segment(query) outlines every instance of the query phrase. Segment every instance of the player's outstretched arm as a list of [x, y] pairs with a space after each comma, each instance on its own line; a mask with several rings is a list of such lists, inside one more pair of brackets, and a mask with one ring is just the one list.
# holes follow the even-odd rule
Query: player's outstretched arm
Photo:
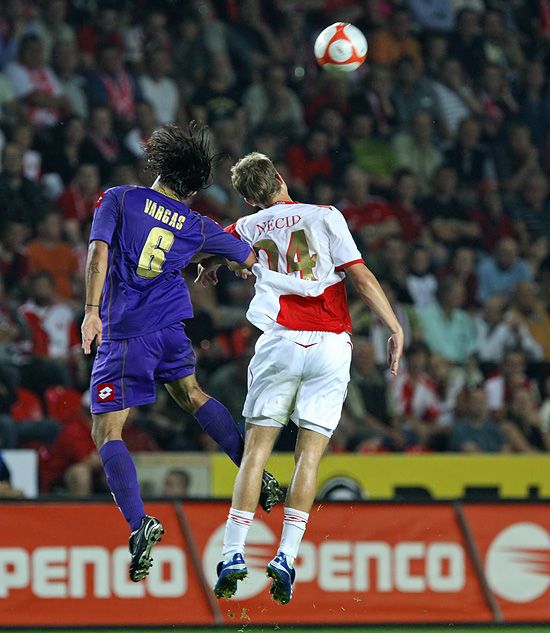
[[352, 265], [345, 271], [350, 277], [357, 291], [361, 298], [381, 319], [388, 328], [391, 334], [388, 340], [388, 362], [392, 374], [396, 375], [398, 370], [399, 362], [403, 352], [403, 331], [391, 306], [382, 288], [373, 273], [362, 263]]
[[245, 278], [251, 275], [250, 268], [258, 261], [255, 252], [251, 250], [250, 254], [244, 262], [240, 263], [228, 260], [220, 256], [213, 256], [206, 259], [201, 262], [198, 267], [198, 273], [194, 283], [199, 283], [204, 286], [210, 285], [214, 285], [218, 284], [217, 271], [221, 265], [227, 265], [238, 277]]
[[90, 241], [86, 266], [86, 293], [85, 316], [82, 325], [82, 348], [85, 354], [90, 354], [93, 341], [96, 340], [97, 345], [100, 345], [102, 341], [102, 324], [99, 312], [99, 308], [107, 272], [108, 260], [108, 243], [98, 240]]

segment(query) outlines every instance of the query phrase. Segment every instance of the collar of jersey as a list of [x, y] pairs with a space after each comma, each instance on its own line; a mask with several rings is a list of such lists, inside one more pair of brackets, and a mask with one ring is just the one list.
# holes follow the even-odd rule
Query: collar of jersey
[[156, 193], [158, 193], [174, 200], [175, 200], [180, 203], [183, 202], [178, 198], [177, 198], [173, 195], [171, 195], [167, 192], [165, 190], [153, 189], [151, 190], [155, 192]]
[[273, 203], [272, 206], [274, 206], [280, 204], [284, 204], [288, 205], [293, 204], [299, 204], [298, 202], [294, 201], [289, 201], [281, 200]]

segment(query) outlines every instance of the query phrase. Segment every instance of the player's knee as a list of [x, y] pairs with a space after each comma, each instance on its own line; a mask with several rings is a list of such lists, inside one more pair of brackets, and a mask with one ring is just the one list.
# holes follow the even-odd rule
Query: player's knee
[[94, 420], [93, 422], [91, 434], [95, 445], [98, 450], [100, 449], [107, 440], [107, 430], [106, 426], [102, 421]]

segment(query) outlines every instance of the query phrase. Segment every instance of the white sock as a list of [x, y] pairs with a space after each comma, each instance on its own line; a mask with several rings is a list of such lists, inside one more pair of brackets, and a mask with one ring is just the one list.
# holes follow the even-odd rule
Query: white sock
[[290, 565], [293, 566], [295, 558], [297, 557], [300, 544], [308, 522], [309, 514], [305, 512], [290, 508], [285, 508], [284, 513], [283, 527], [279, 551], [285, 554]]
[[229, 512], [226, 524], [223, 547], [223, 555], [225, 562], [232, 558], [234, 554], [239, 553], [243, 554], [247, 534], [254, 517], [254, 513], [235, 509], [232, 507]]

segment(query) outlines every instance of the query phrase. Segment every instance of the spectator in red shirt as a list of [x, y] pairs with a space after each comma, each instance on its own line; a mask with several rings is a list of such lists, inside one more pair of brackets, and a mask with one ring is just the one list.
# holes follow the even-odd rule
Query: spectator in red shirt
[[400, 169], [395, 176], [395, 182], [394, 197], [390, 205], [391, 210], [399, 223], [403, 239], [407, 242], [412, 242], [421, 238], [426, 229], [422, 212], [416, 205], [416, 200], [418, 189], [416, 178], [412, 171], [405, 169]]
[[98, 53], [105, 45], [117, 46], [120, 52], [124, 49], [124, 41], [118, 29], [119, 25], [119, 13], [113, 8], [107, 7], [98, 11], [93, 22], [89, 22], [84, 24], [78, 33], [78, 45], [82, 55], [82, 62], [85, 69], [89, 70], [93, 68]]
[[307, 195], [307, 189], [315, 177], [320, 176], [330, 177], [333, 172], [333, 165], [329, 153], [329, 142], [327, 134], [321, 130], [317, 129], [310, 132], [305, 141], [304, 145], [298, 144], [290, 147], [287, 153], [286, 160], [293, 187], [300, 192], [300, 195]]
[[31, 341], [30, 355], [28, 365], [23, 368], [23, 386], [29, 386], [35, 392], [42, 393], [49, 385], [70, 383], [70, 375], [84, 380], [85, 372], [84, 360], [80, 352], [80, 336], [72, 310], [67, 304], [55, 300], [55, 287], [52, 277], [46, 272], [39, 272], [31, 277], [29, 285], [29, 300], [19, 308], [19, 313], [30, 329]]
[[40, 487], [42, 493], [52, 493], [52, 488], [61, 486], [65, 488], [69, 495], [80, 497], [89, 496], [94, 490], [94, 480], [102, 471], [100, 460], [91, 436], [91, 421], [87, 406], [84, 405], [80, 413], [64, 423], [54, 443], [49, 447], [42, 449], [40, 453]]
[[368, 248], [376, 248], [381, 246], [386, 238], [399, 235], [400, 231], [400, 226], [389, 205], [384, 199], [371, 196], [369, 189], [370, 185], [368, 175], [360, 169], [351, 165], [346, 171], [344, 180], [345, 198], [339, 203], [339, 207], [347, 221], [351, 230], [359, 235]]
[[78, 244], [81, 239], [81, 225], [93, 216], [94, 208], [101, 193], [100, 189], [99, 170], [95, 164], [80, 164], [73, 181], [63, 192], [58, 202], [64, 221], [64, 228], [72, 244]]

